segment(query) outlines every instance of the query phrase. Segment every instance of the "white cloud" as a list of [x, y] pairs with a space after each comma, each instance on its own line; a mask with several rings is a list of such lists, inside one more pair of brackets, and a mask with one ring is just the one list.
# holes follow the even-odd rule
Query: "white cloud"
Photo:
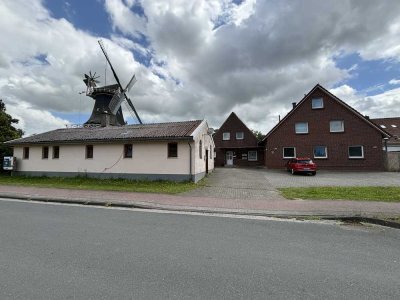
[[[114, 28], [110, 40], [103, 37], [104, 45], [124, 86], [134, 72], [139, 80], [129, 93], [142, 119], [148, 122], [208, 118], [210, 126], [217, 127], [233, 110], [252, 128], [266, 132], [284, 115], [290, 110], [291, 102], [299, 101], [317, 82], [329, 88], [345, 81], [354, 71], [361, 72], [357, 64], [348, 69], [340, 69], [335, 63], [335, 56], [356, 52], [364, 59], [384, 59], [390, 61], [399, 61], [400, 29], [400, 6], [394, 1], [375, 2], [371, 0], [360, 2], [348, 0], [338, 1], [263, 1], [247, 0], [238, 5], [229, 0], [190, 1], [186, 0], [106, 0], [104, 5]], [[97, 44], [97, 37], [76, 28], [66, 20], [52, 18], [40, 0], [31, 0], [29, 6], [23, 1], [6, 0], [0, 4], [0, 30], [2, 39], [13, 42], [3, 43], [0, 55], [0, 91], [7, 107], [20, 118], [25, 131], [45, 130], [63, 125], [65, 121], [54, 117], [48, 111], [63, 113], [91, 112], [93, 101], [86, 97], [81, 106], [78, 93], [84, 89], [83, 74], [91, 70], [101, 75], [104, 84], [105, 60]], [[333, 92], [363, 113], [385, 117], [384, 113], [400, 115], [396, 90], [385, 91], [375, 87], [378, 95], [369, 97], [347, 85], [342, 85]], [[138, 62], [137, 54], [151, 58], [148, 67]], [[143, 7], [144, 16], [133, 11], [138, 4]], [[148, 48], [137, 41], [144, 36], [149, 43]], [[111, 71], [107, 70], [107, 84], [113, 81]], [[31, 129], [30, 122], [35, 122], [36, 129]], [[31, 119], [28, 112], [40, 117]], [[42, 62], [44, 56], [48, 63]]]
[[389, 82], [389, 84], [394, 85], [399, 85], [400, 83], [400, 79], [391, 79]]

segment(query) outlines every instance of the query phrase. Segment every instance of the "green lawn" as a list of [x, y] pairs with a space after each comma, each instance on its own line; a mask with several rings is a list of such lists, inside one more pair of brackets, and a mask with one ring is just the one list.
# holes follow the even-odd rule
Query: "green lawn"
[[400, 187], [305, 187], [301, 188], [280, 188], [279, 190], [284, 197], [288, 199], [300, 199], [323, 200], [345, 200], [368, 201], [393, 202], [400, 202]]
[[2, 176], [0, 178], [0, 185], [34, 186], [35, 187], [63, 188], [68, 189], [97, 190], [132, 192], [159, 193], [175, 194], [191, 190], [197, 187], [196, 183], [188, 182], [156, 181], [117, 179], [98, 179], [83, 177], [37, 177], [15, 176]]

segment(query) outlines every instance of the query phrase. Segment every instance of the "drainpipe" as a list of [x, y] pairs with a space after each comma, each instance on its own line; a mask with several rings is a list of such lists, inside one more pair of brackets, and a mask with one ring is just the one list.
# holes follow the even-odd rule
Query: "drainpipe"
[[188, 142], [189, 148], [189, 160], [190, 170], [189, 175], [190, 173], [190, 178], [193, 182], [192, 173], [192, 147], [190, 143], [191, 142]]

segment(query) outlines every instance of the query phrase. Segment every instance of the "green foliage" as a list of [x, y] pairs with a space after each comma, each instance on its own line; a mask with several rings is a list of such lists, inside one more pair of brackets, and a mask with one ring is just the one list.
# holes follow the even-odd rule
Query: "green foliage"
[[86, 190], [101, 190], [125, 192], [159, 193], [174, 194], [189, 191], [197, 187], [196, 183], [188, 182], [155, 181], [120, 179], [104, 179], [90, 178], [86, 176], [68, 177], [47, 177], [11, 176], [0, 176], [0, 185], [33, 186], [37, 187], [60, 188]]
[[0, 158], [2, 163], [4, 156], [12, 155], [12, 149], [9, 147], [3, 144], [4, 142], [22, 137], [23, 131], [14, 127], [13, 124], [17, 124], [20, 120], [14, 118], [6, 113], [6, 108], [4, 103], [0, 98]]
[[260, 131], [255, 130], [251, 130], [256, 137], [258, 141], [258, 142], [263, 141], [261, 140], [265, 137], [264, 136]]
[[292, 199], [326, 200], [342, 200], [365, 201], [394, 202], [400, 202], [400, 187], [375, 187], [370, 186], [366, 187], [313, 187], [291, 188], [280, 188], [279, 190], [285, 198]]

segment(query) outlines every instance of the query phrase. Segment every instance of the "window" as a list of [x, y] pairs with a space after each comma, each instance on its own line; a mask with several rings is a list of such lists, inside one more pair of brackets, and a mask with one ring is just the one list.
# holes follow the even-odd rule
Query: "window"
[[334, 121], [330, 121], [330, 132], [344, 132], [344, 121], [340, 120], [332, 120]]
[[178, 157], [178, 144], [176, 143], [168, 143], [168, 158], [174, 158]]
[[295, 130], [296, 134], [307, 134], [308, 132], [308, 122], [297, 122], [295, 125]]
[[230, 132], [224, 132], [223, 135], [223, 140], [230, 140]]
[[391, 127], [396, 128], [398, 126], [393, 124], [392, 123]]
[[296, 157], [296, 154], [295, 147], [284, 147], [283, 150], [283, 158], [292, 158]]
[[312, 101], [312, 109], [320, 109], [324, 107], [323, 104], [323, 98], [313, 98]]
[[386, 128], [386, 126], [382, 124], [382, 125], [379, 126], [382, 128]]
[[124, 158], [132, 158], [132, 144], [125, 144], [124, 147]]
[[364, 158], [363, 147], [364, 146], [349, 146], [348, 149], [349, 154], [349, 158]]
[[53, 146], [53, 159], [59, 159], [59, 148], [60, 150], [59, 146]]
[[93, 145], [86, 145], [86, 159], [92, 159], [93, 157]]
[[199, 157], [202, 158], [203, 158], [203, 143], [200, 139], [199, 146]]
[[49, 149], [49, 147], [48, 146], [44, 146], [43, 148], [42, 146], [42, 159], [48, 159]]
[[202, 159], [202, 149], [203, 151], [202, 146], [202, 140], [200, 140], [199, 143], [199, 158]]
[[327, 147], [325, 146], [315, 146], [313, 151], [314, 153], [314, 158], [327, 158]]
[[244, 139], [244, 132], [236, 132], [236, 138], [237, 140], [241, 140]]
[[23, 150], [23, 159], [29, 159], [29, 147], [24, 147]]
[[248, 161], [257, 161], [257, 151], [248, 151]]
[[248, 158], [248, 154], [246, 153], [242, 153], [242, 160], [247, 160]]

